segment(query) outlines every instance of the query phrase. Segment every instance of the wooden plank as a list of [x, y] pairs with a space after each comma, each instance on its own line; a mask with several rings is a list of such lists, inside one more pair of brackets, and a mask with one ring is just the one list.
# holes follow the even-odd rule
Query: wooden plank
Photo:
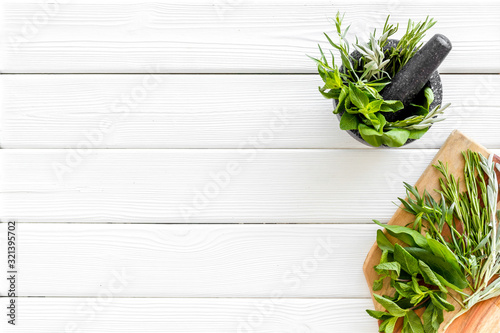
[[0, 217], [2, 221], [13, 219], [23, 222], [126, 222], [151, 223], [369, 223], [371, 219], [388, 220], [395, 210], [393, 201], [404, 194], [402, 181], [413, 183], [435, 154], [436, 150], [371, 150], [328, 150], [220, 149], [132, 150], [23, 149], [0, 150]]
[[[463, 175], [464, 162], [461, 152], [469, 149], [475, 151], [479, 152], [488, 157], [490, 153], [483, 147], [471, 139], [456, 131], [450, 135], [450, 136], [418, 180], [415, 185], [422, 193], [425, 189], [438, 200], [440, 195], [433, 190], [440, 188], [439, 182], [440, 174], [432, 165], [440, 161], [448, 165], [450, 173], [456, 176]], [[494, 332], [500, 329], [499, 322], [495, 320], [489, 320], [493, 318], [500, 318], [500, 297], [488, 301], [477, 304], [470, 312], [463, 315], [452, 324], [446, 332], [483, 333]], [[378, 275], [373, 268], [380, 260], [381, 252], [375, 242], [366, 258], [363, 268], [368, 285], [371, 286]], [[388, 223], [404, 226], [414, 221], [414, 216], [400, 209], [399, 208]], [[439, 331], [444, 333], [443, 329], [460, 309], [459, 304], [452, 299], [448, 300], [454, 304], [456, 310], [451, 312], [444, 312], [444, 321]], [[392, 289], [386, 282], [380, 291], [374, 292], [381, 295], [390, 293]], [[374, 300], [376, 309], [383, 311], [383, 307]], [[461, 190], [465, 190], [465, 184], [462, 179], [459, 185]], [[398, 327], [395, 331], [400, 332], [402, 327]]]
[[[322, 32], [333, 32], [334, 28], [329, 20], [337, 11], [346, 12], [346, 24], [353, 23], [349, 36], [353, 41], [355, 34], [365, 37], [376, 27], [382, 28], [387, 14], [391, 14], [393, 21], [401, 24], [401, 30], [396, 37], [400, 37], [409, 18], [420, 20], [431, 14], [440, 23], [428, 34], [443, 33], [453, 42], [454, 49], [442, 66], [441, 71], [449, 73], [500, 73], [500, 22], [498, 18], [500, 4], [493, 0], [485, 0], [458, 4], [453, 0], [440, 1], [426, 0], [417, 2], [384, 0], [368, 1], [331, 0], [297, 1], [262, 0], [247, 2], [236, 0], [197, 0], [182, 2], [170, 0], [156, 1], [129, 0], [125, 1], [110, 0], [100, 1], [87, 0], [57, 1], [44, 5], [31, 0], [8, 0], [2, 2], [0, 46], [0, 70], [5, 73], [141, 73], [153, 71], [165, 73], [312, 73], [316, 68], [306, 54], [317, 55], [317, 43], [327, 46]], [[193, 86], [196, 91], [203, 90]]]
[[[376, 322], [366, 315], [365, 308], [371, 306], [369, 299], [341, 299], [331, 300], [309, 299], [162, 299], [143, 298], [97, 298], [18, 298], [18, 320], [16, 326], [9, 325], [6, 320], [0, 321], [0, 327], [4, 333], [25, 333], [74, 332], [90, 333], [113, 332], [134, 333], [138, 332], [151, 333], [169, 332], [188, 333], [244, 333], [248, 332], [263, 333], [289, 332], [298, 333], [308, 332], [323, 333], [376, 332]], [[7, 298], [0, 298], [0, 304], [4, 310], [7, 304]]]
[[391, 150], [387, 149], [345, 150], [314, 150], [234, 149], [119, 150], [76, 150], [68, 149], [18, 150], [0, 150], [0, 217], [2, 221], [13, 219], [23, 222], [127, 222], [150, 223], [368, 223], [373, 219], [388, 220], [395, 210], [394, 201], [404, 194], [402, 182], [414, 183], [435, 154], [437, 150]]
[[[283, 297], [369, 297], [369, 292], [365, 285], [361, 268], [363, 260], [375, 237], [376, 225], [182, 225], [90, 224], [51, 224], [17, 223], [17, 231], [19, 242], [17, 252], [19, 258], [20, 274], [19, 296], [36, 296], [97, 297], [100, 291], [110, 285], [118, 284], [123, 285], [118, 297], [272, 297], [278, 293]], [[0, 292], [3, 296], [8, 288], [6, 279], [1, 279]], [[5, 223], [0, 225], [5, 232]]]
[[[338, 128], [338, 121], [332, 113], [332, 102], [320, 96], [317, 87], [321, 83], [318, 75], [1, 75], [0, 80], [0, 144], [2, 148], [77, 148], [81, 145], [88, 145], [94, 148], [234, 148], [255, 146], [259, 148], [367, 148]], [[411, 144], [406, 148], [439, 148], [453, 129], [460, 129], [490, 148], [500, 148], [498, 137], [498, 125], [500, 121], [500, 107], [493, 103], [500, 88], [500, 75], [443, 75], [444, 101], [452, 103], [446, 114], [447, 120], [435, 125], [423, 139]], [[100, 127], [104, 121], [113, 127], [105, 132]], [[198, 85], [205, 87], [193, 94], [191, 88]]]

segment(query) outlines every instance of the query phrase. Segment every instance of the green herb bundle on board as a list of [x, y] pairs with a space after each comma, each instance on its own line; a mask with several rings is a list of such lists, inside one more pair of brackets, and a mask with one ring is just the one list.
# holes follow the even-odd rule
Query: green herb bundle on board
[[[414, 215], [414, 222], [407, 226], [385, 225], [375, 222], [384, 228], [398, 243], [391, 242], [383, 231], [377, 230], [377, 244], [382, 252], [380, 263], [374, 267], [379, 276], [372, 286], [375, 291], [382, 289], [384, 281], [390, 285], [393, 295], [373, 296], [387, 311], [379, 311], [367, 310], [369, 315], [382, 321], [380, 332], [392, 333], [399, 318], [403, 319], [403, 333], [433, 333], [438, 331], [443, 321], [443, 311], [455, 311], [454, 303], [461, 307], [456, 315], [448, 324], [480, 302], [500, 295], [500, 232], [499, 228], [500, 214], [498, 207], [499, 186], [495, 170], [500, 171], [500, 165], [493, 162], [493, 155], [488, 159], [479, 153], [468, 151], [462, 153], [465, 162], [464, 173], [465, 192], [459, 190], [459, 179], [449, 173], [447, 165], [440, 162], [434, 167], [441, 173], [439, 194], [441, 198], [438, 202], [428, 193], [419, 194], [418, 189], [405, 183], [408, 200], [399, 199], [405, 211]], [[424, 312], [419, 316], [415, 311], [420, 309]]]

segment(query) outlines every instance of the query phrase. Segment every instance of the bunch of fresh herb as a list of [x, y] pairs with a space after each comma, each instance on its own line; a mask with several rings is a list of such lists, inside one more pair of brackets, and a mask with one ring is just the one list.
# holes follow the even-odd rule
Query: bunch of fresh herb
[[358, 130], [363, 139], [368, 143], [377, 147], [383, 144], [392, 147], [399, 147], [405, 144], [408, 139], [418, 139], [425, 134], [433, 123], [443, 119], [438, 117], [447, 106], [440, 108], [439, 106], [429, 111], [429, 107], [435, 98], [430, 88], [425, 88], [425, 100], [422, 105], [410, 105], [412, 117], [396, 122], [388, 122], [383, 113], [393, 113], [405, 108], [400, 100], [384, 100], [380, 93], [385, 86], [390, 83], [391, 79], [411, 58], [422, 46], [421, 41], [427, 31], [435, 24], [435, 20], [427, 18], [424, 22], [415, 23], [410, 20], [406, 31], [395, 47], [385, 48], [389, 38], [396, 33], [399, 27], [390, 24], [388, 15], [380, 37], [376, 38], [376, 30], [371, 34], [368, 42], [364, 44], [357, 40], [353, 46], [361, 55], [360, 59], [355, 59], [350, 52], [350, 44], [346, 38], [349, 27], [342, 29], [343, 16], [337, 13], [335, 20], [335, 24], [339, 42], [335, 43], [326, 33], [325, 35], [330, 44], [339, 51], [343, 68], [339, 68], [335, 63], [335, 58], [331, 52], [331, 66], [328, 62], [323, 51], [319, 46], [321, 55], [320, 59], [312, 58], [318, 64], [318, 71], [324, 83], [324, 87], [319, 87], [319, 91], [325, 98], [338, 100], [334, 113], [341, 114], [340, 128], [344, 130]]
[[[435, 167], [444, 176], [440, 180], [440, 191], [441, 199], [439, 203], [426, 191], [420, 196], [418, 189], [405, 183], [408, 199], [400, 199], [405, 211], [415, 215], [415, 221], [409, 226], [383, 225], [375, 221], [386, 229], [387, 233], [407, 245], [405, 248], [397, 244], [393, 245], [380, 229], [377, 233], [377, 243], [382, 252], [381, 263], [374, 268], [381, 276], [373, 285], [373, 290], [381, 290], [384, 279], [388, 277], [395, 292], [393, 296], [374, 296], [387, 312], [367, 310], [372, 317], [384, 320], [379, 331], [391, 333], [398, 318], [404, 317], [404, 325], [403, 332], [437, 332], [443, 320], [443, 311], [454, 311], [454, 306], [446, 300], [448, 295], [456, 300], [461, 308], [449, 323], [479, 302], [494, 297], [500, 296], [500, 232], [498, 228], [500, 213], [497, 209], [499, 187], [495, 171], [495, 166], [500, 172], [500, 166], [492, 162], [493, 154], [487, 159], [479, 153], [468, 151], [463, 153], [465, 163], [464, 172], [465, 192], [459, 190], [459, 180], [449, 173], [447, 166], [440, 162]], [[425, 308], [421, 320], [413, 311], [419, 308]]]

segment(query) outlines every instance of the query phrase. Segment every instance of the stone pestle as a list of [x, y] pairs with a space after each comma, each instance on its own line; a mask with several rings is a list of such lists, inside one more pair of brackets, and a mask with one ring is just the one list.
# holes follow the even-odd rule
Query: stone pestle
[[[433, 73], [434, 73], [441, 63], [446, 57], [452, 48], [450, 40], [445, 36], [441, 34], [436, 34], [420, 49], [394, 77], [390, 84], [380, 93], [385, 100], [400, 100], [406, 108], [412, 103], [415, 98], [424, 87]], [[398, 120], [404, 113], [404, 109], [395, 113], [384, 113], [388, 121]]]

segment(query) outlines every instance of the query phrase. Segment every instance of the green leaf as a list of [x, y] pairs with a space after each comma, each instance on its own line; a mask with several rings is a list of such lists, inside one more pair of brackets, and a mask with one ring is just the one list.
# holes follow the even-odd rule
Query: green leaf
[[410, 139], [414, 139], [416, 140], [421, 138], [430, 128], [428, 128], [430, 127], [418, 130], [410, 130], [409, 140]]
[[364, 113], [362, 110], [359, 111], [365, 114], [369, 114], [374, 113], [380, 111], [381, 106], [383, 102], [383, 100], [375, 100], [373, 101], [368, 103], [364, 109]]
[[343, 83], [340, 77], [340, 73], [338, 69], [336, 69], [332, 71], [330, 70], [325, 73], [325, 87], [329, 89], [341, 89], [343, 85]]
[[400, 264], [402, 269], [412, 276], [416, 276], [419, 272], [419, 267], [417, 259], [416, 259], [402, 247], [398, 244], [395, 244], [394, 251], [394, 259]]
[[395, 271], [399, 277], [400, 273], [401, 267], [400, 263], [396, 262], [388, 262], [380, 264], [374, 267], [378, 271]]
[[382, 250], [386, 250], [391, 253], [394, 252], [394, 247], [382, 230], [378, 229], [380, 230], [377, 230], [377, 243], [378, 247]]
[[376, 114], [376, 115], [379, 120], [380, 125], [377, 125], [379, 126], [374, 128], [381, 134], [383, 134], [383, 131], [385, 126], [387, 122], [386, 119], [383, 114], [379, 113]]
[[[369, 127], [373, 127], [377, 132], [381, 132], [379, 130], [381, 123], [380, 125], [380, 121], [376, 114], [370, 113], [363, 113], [364, 117], [369, 120], [368, 124], [365, 120], [364, 123]], [[365, 111], [363, 110], [358, 110], [361, 111]]]
[[425, 116], [429, 113], [429, 109], [428, 109], [423, 106], [414, 104], [410, 104], [412, 108], [411, 114], [413, 114], [413, 116]]
[[376, 319], [380, 319], [383, 320], [391, 318], [393, 318], [393, 316], [387, 312], [386, 312], [371, 310], [370, 311], [369, 309], [365, 311], [372, 317]]
[[383, 112], [395, 112], [400, 110], [404, 108], [404, 106], [402, 102], [398, 100], [384, 100], [382, 105], [381, 106], [380, 111]]
[[319, 87], [318, 89], [321, 94], [326, 98], [331, 99], [338, 99], [341, 90], [339, 89], [332, 89], [328, 91], [327, 92], [325, 87]]
[[376, 301], [382, 305], [389, 313], [396, 317], [402, 317], [406, 314], [406, 310], [405, 310], [401, 308], [394, 302], [384, 297], [380, 296], [376, 294], [373, 294], [374, 297]]
[[424, 90], [424, 94], [426, 101], [424, 105], [424, 106], [428, 111], [430, 107], [430, 106], [434, 100], [434, 95], [432, 90], [430, 87], [426, 87]]
[[405, 316], [405, 321], [404, 326], [406, 326], [408, 331], [408, 332], [415, 333], [425, 333], [424, 328], [420, 319], [416, 313], [412, 310], [409, 310]]
[[448, 311], [454, 311], [455, 307], [440, 296], [436, 293], [430, 293], [429, 295], [431, 299], [432, 303], [436, 308]]
[[360, 122], [359, 121], [357, 116], [353, 114], [347, 113], [349, 112], [344, 112], [342, 115], [340, 122], [340, 129], [345, 130], [355, 130], [357, 129]]
[[434, 328], [433, 323], [433, 319], [435, 308], [434, 306], [431, 302], [426, 308], [423, 314], [422, 313], [422, 317], [424, 332], [429, 333], [437, 333], [437, 330]]
[[444, 279], [457, 288], [462, 289], [466, 288], [468, 284], [463, 272], [455, 270], [455, 268], [449, 263], [441, 258], [437, 257], [431, 252], [425, 249], [414, 247], [406, 247], [405, 250], [409, 252], [413, 257], [424, 262], [436, 273], [443, 277]]
[[372, 286], [372, 290], [374, 291], [378, 291], [382, 289], [383, 285], [383, 281], [385, 278], [385, 276], [379, 279], [374, 281]]
[[460, 271], [461, 271], [457, 258], [453, 252], [446, 246], [434, 239], [433, 239], [429, 236], [428, 235], [427, 239], [431, 252], [438, 257], [441, 258], [451, 264], [455, 270]]
[[406, 129], [398, 128], [396, 128], [384, 133], [382, 139], [383, 144], [384, 144], [390, 147], [400, 147], [404, 145], [407, 141], [409, 137], [410, 133], [410, 131]]
[[448, 292], [445, 286], [444, 286], [436, 275], [428, 265], [424, 262], [420, 260], [418, 262], [419, 264], [420, 272], [424, 279], [424, 280], [427, 284], [431, 284], [437, 286], [442, 292], [446, 293]]
[[333, 113], [336, 114], [340, 113], [341, 112], [345, 112], [345, 102], [348, 95], [348, 91], [347, 87], [343, 86], [339, 95], [338, 101], [335, 109]]
[[371, 145], [375, 147], [379, 147], [382, 143], [382, 136], [379, 132], [372, 128], [364, 124], [359, 124], [358, 129], [363, 139], [364, 140]]
[[364, 109], [369, 103], [369, 99], [368, 96], [353, 84], [349, 82], [349, 93], [350, 99], [353, 104], [360, 109]]
[[397, 293], [402, 296], [406, 298], [411, 298], [414, 294], [411, 287], [406, 283], [400, 282], [396, 282], [393, 280], [391, 280], [391, 286], [396, 289]]
[[379, 329], [379, 332], [392, 333], [394, 332], [394, 330], [398, 317], [391, 317], [393, 318], [386, 319], [381, 325]]
[[385, 225], [374, 219], [374, 223], [386, 229], [389, 234], [394, 237], [402, 241], [408, 245], [412, 247], [417, 246], [421, 248], [428, 248], [428, 245], [426, 237], [414, 230], [410, 228], [397, 225], [391, 225], [387, 224]]

